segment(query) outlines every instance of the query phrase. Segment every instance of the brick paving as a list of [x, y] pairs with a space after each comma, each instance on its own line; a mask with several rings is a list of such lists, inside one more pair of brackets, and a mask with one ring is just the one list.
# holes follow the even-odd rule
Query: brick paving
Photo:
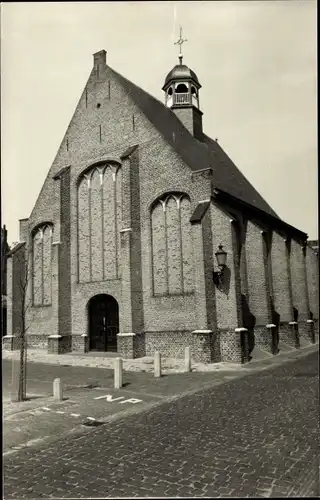
[[78, 434], [60, 439], [46, 447], [40, 445], [31, 449], [25, 449], [4, 458], [4, 498], [46, 498], [160, 497], [237, 497], [318, 496], [318, 354], [312, 353], [293, 362], [231, 381], [215, 387], [203, 389], [152, 409], [93, 429], [79, 430]]

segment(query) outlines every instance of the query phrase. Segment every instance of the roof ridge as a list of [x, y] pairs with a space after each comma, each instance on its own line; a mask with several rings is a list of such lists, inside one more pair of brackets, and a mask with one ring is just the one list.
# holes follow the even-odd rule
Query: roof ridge
[[194, 137], [189, 131], [183, 124], [181, 121], [172, 110], [171, 108], [167, 107], [164, 103], [144, 89], [131, 81], [115, 70], [110, 66], [107, 67], [115, 74], [115, 76], [123, 80], [135, 88], [138, 92], [142, 92], [145, 94], [159, 105], [161, 105], [162, 109], [175, 120], [178, 126], [183, 127], [185, 130], [190, 136], [190, 138], [200, 144], [206, 144]]
[[213, 174], [212, 185], [227, 192], [231, 195], [278, 218], [278, 216], [245, 176], [219, 144], [203, 132], [203, 141], [197, 140], [189, 131], [170, 108], [146, 91], [123, 76], [111, 67], [107, 67], [143, 114], [186, 165], [193, 171], [201, 170], [209, 166], [213, 167]]
[[115, 70], [110, 66], [107, 67], [117, 76], [115, 77], [119, 77], [127, 82], [131, 85], [133, 86], [140, 91], [142, 91], [146, 94], [151, 98], [156, 101], [160, 104], [166, 109], [170, 110], [172, 112], [170, 109], [165, 106], [163, 102], [162, 102], [147, 91], [140, 87], [124, 76]]

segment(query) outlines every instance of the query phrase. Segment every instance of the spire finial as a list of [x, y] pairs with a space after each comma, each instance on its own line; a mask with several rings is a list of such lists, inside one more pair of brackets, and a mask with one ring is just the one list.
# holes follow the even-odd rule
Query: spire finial
[[179, 59], [180, 64], [182, 64], [183, 55], [182, 54], [182, 45], [183, 43], [188, 41], [188, 40], [182, 37], [182, 26], [180, 26], [180, 35], [178, 41], [173, 44], [178, 45], [179, 45], [180, 48]]

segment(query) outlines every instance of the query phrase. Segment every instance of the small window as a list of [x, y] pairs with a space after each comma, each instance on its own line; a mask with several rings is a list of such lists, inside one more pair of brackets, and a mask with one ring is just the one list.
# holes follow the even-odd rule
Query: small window
[[170, 87], [168, 91], [168, 95], [171, 96], [172, 96], [173, 92], [172, 87]]
[[193, 96], [197, 96], [197, 91], [193, 85], [191, 88], [191, 93]]

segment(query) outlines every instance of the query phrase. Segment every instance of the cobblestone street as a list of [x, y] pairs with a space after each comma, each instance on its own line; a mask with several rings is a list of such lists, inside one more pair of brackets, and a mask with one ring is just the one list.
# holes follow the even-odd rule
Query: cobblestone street
[[296, 361], [193, 393], [143, 412], [94, 428], [79, 427], [78, 432], [53, 442], [48, 446], [39, 445], [4, 457], [4, 498], [20, 498], [141, 497], [258, 497], [319, 496], [318, 427], [318, 353], [314, 352]]

